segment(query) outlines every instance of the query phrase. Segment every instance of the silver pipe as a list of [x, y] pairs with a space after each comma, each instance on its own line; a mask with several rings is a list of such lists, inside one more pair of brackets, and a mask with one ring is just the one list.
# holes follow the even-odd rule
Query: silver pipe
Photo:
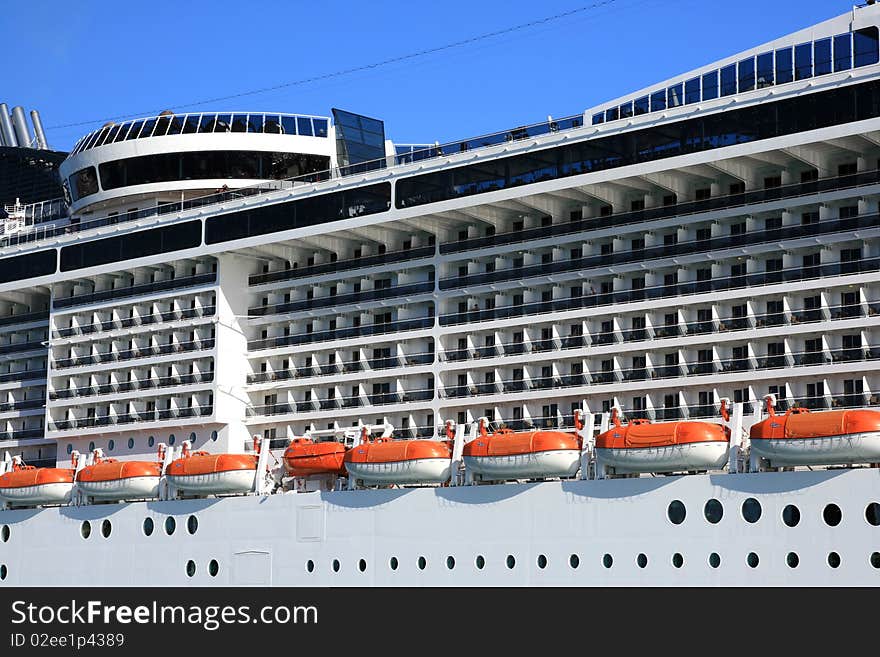
[[18, 143], [19, 147], [30, 147], [31, 141], [23, 108], [20, 106], [15, 106], [12, 111], [12, 122]]
[[36, 143], [36, 148], [44, 150], [48, 150], [48, 145], [44, 131], [38, 111], [31, 109], [30, 114], [33, 126]]
[[2, 132], [4, 142], [6, 146], [17, 147], [18, 143], [15, 136], [10, 118], [8, 107], [5, 103], [0, 103], [0, 132]]

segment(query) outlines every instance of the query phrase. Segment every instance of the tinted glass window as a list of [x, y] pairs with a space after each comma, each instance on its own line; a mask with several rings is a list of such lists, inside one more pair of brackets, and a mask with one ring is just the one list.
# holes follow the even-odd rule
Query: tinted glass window
[[729, 65], [729, 66], [722, 68], [720, 72], [721, 80], [721, 95], [723, 96], [734, 95], [737, 90], [737, 84], [736, 65]]
[[306, 117], [297, 117], [297, 130], [299, 135], [313, 136], [313, 132], [311, 123], [311, 119]]
[[639, 98], [634, 101], [634, 111], [635, 115], [639, 115], [647, 113], [649, 110], [649, 100], [648, 96], [644, 96]]
[[0, 259], [0, 283], [26, 279], [55, 273], [57, 252], [53, 249]]
[[814, 49], [815, 75], [820, 75], [827, 74], [832, 72], [832, 54], [831, 39], [827, 38], [814, 42]]
[[[281, 116], [282, 130], [284, 134], [293, 135], [297, 135], [297, 127], [296, 125], [297, 121], [296, 117]], [[303, 134], [309, 134], [307, 133], [300, 133]]]
[[320, 137], [326, 137], [328, 133], [328, 123], [327, 119], [313, 118], [312, 121], [314, 129], [314, 135]]
[[651, 94], [650, 99], [650, 108], [652, 112], [666, 109], [666, 91], [659, 91]]
[[795, 46], [795, 79], [800, 80], [812, 77], [812, 43], [806, 43]]
[[190, 134], [198, 132], [200, 120], [202, 118], [199, 114], [194, 116], [187, 116], [184, 122], [182, 130], [183, 134]]
[[144, 122], [140, 131], [138, 135], [138, 138], [150, 137], [154, 131], [156, 122], [154, 118], [144, 121]]
[[71, 192], [72, 200], [76, 201], [87, 196], [98, 192], [98, 182], [96, 172], [94, 167], [87, 167], [69, 176], [68, 181]]
[[142, 127], [144, 121], [137, 121], [132, 124], [125, 138], [127, 139], [133, 139], [137, 137]]
[[753, 90], [755, 86], [755, 62], [754, 58], [749, 58], [738, 63], [739, 92], [744, 92]]
[[718, 71], [713, 71], [702, 76], [702, 96], [703, 100], [709, 100], [717, 98], [719, 90], [718, 87]]
[[834, 71], [849, 70], [852, 66], [852, 38], [850, 33], [834, 36]]
[[694, 78], [685, 82], [685, 104], [699, 103], [701, 99], [701, 93], [700, 78]]
[[853, 41], [854, 63], [856, 67], [860, 67], [877, 63], [880, 56], [878, 53], [878, 27], [871, 27], [856, 31], [853, 35]]
[[633, 116], [633, 106], [632, 101], [628, 103], [623, 104], [619, 106], [620, 114], [620, 118], [627, 118]]
[[263, 114], [250, 114], [248, 118], [249, 118], [248, 127], [248, 132], [255, 133], [263, 133]]
[[772, 52], [762, 54], [757, 57], [757, 87], [762, 88], [774, 84], [774, 57]]
[[613, 121], [618, 119], [619, 113], [618, 108], [614, 108], [606, 110], [605, 115], [605, 121]]
[[599, 112], [601, 113], [597, 113], [592, 116], [592, 125], [596, 125], [600, 124], [604, 122], [604, 113]]
[[683, 105], [683, 85], [679, 84], [668, 88], [667, 93], [667, 101], [669, 108]]
[[232, 118], [231, 115], [226, 114], [224, 115], [217, 115], [215, 123], [214, 122], [213, 132], [218, 133], [222, 133], [231, 131], [231, 122]]
[[264, 132], [272, 134], [281, 134], [283, 131], [281, 120], [279, 116], [275, 115], [265, 115]]
[[249, 132], [248, 127], [247, 115], [238, 114], [233, 116], [231, 126], [231, 132]]
[[781, 84], [793, 81], [793, 53], [791, 48], [776, 50], [776, 83]]
[[201, 116], [201, 121], [199, 127], [199, 132], [206, 133], [213, 132], [215, 123], [216, 123], [217, 119], [216, 115], [206, 114]]

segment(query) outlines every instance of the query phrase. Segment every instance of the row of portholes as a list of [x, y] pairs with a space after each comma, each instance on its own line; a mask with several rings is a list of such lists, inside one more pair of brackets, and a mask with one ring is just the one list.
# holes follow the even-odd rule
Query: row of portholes
[[[211, 559], [206, 570], [211, 577], [216, 577], [219, 571], [219, 564], [216, 559]], [[197, 569], [196, 563], [192, 560], [188, 560], [185, 569], [186, 575], [191, 578], [195, 576]]]
[[[754, 498], [748, 498], [741, 504], [741, 513], [744, 521], [754, 524], [761, 518], [762, 510], [760, 502]], [[704, 516], [709, 523], [716, 524], [721, 520], [724, 514], [724, 508], [720, 501], [714, 498], [707, 501], [704, 507]], [[686, 517], [686, 506], [679, 500], [673, 500], [667, 508], [667, 517], [673, 524], [678, 525], [683, 523]], [[842, 520], [842, 512], [838, 504], [830, 503], [823, 508], [822, 517], [826, 525], [833, 527], [839, 525]], [[789, 504], [783, 509], [782, 520], [787, 527], [794, 527], [800, 522], [801, 514], [797, 506]], [[864, 517], [871, 526], [880, 526], [880, 503], [872, 502], [865, 507]]]
[[[165, 533], [170, 536], [175, 533], [177, 525], [176, 519], [172, 516], [168, 516], [165, 520], [164, 525]], [[194, 515], [190, 515], [187, 519], [186, 527], [189, 534], [194, 535], [198, 528], [198, 518]], [[154, 520], [150, 517], [146, 517], [143, 523], [143, 532], [145, 536], [149, 536], [153, 534], [155, 527]], [[108, 519], [104, 519], [101, 523], [101, 535], [105, 538], [109, 538], [112, 532], [112, 522]], [[92, 526], [90, 521], [86, 520], [81, 523], [81, 535], [83, 539], [87, 539], [91, 536], [92, 530]], [[0, 536], [5, 536], [4, 543], [8, 538], [9, 534], [8, 527], [4, 526], [4, 530]]]
[[[831, 551], [827, 556], [826, 560], [828, 567], [836, 569], [841, 565], [841, 558], [839, 553]], [[721, 566], [721, 557], [718, 553], [714, 552], [709, 555], [707, 562], [711, 568], [716, 569]], [[800, 559], [796, 552], [789, 552], [786, 556], [786, 562], [789, 567], [795, 568], [799, 565]], [[760, 562], [758, 554], [751, 551], [746, 557], [746, 564], [752, 568], [757, 568]], [[684, 556], [680, 553], [674, 553], [670, 560], [673, 567], [677, 569], [684, 567]], [[542, 570], [548, 568], [549, 562], [547, 555], [540, 554], [536, 559], [536, 566]], [[636, 558], [636, 565], [643, 570], [648, 567], [648, 556], [641, 552]], [[880, 569], [880, 552], [874, 551], [869, 558], [869, 564], [876, 569]], [[605, 553], [601, 560], [602, 566], [607, 569], [611, 569], [614, 564], [614, 559], [611, 554]], [[477, 570], [483, 570], [487, 564], [484, 555], [478, 555], [474, 561], [474, 565]], [[568, 561], [570, 569], [577, 569], [580, 565], [580, 557], [576, 554], [571, 554]], [[400, 563], [397, 557], [391, 557], [388, 564], [389, 570], [396, 571], [400, 568]], [[450, 555], [444, 560], [447, 570], [454, 570], [456, 566], [456, 559]], [[516, 558], [512, 555], [507, 555], [505, 562], [507, 568], [513, 570], [516, 565]], [[342, 565], [340, 559], [332, 559], [331, 568], [334, 573], [341, 572]], [[424, 556], [420, 556], [416, 563], [419, 570], [426, 570], [428, 562]], [[359, 559], [357, 565], [358, 572], [367, 572], [367, 563], [365, 559]], [[313, 573], [317, 567], [313, 560], [307, 560], [306, 565], [307, 572]]]
[[[107, 445], [107, 452], [114, 451], [116, 446], [115, 440], [111, 439]], [[150, 435], [147, 440], [147, 445], [151, 448], [156, 445], [156, 438]], [[174, 434], [169, 434], [167, 445], [175, 445], [177, 439]], [[134, 449], [136, 443], [134, 438], [129, 438], [127, 442], [128, 449]], [[197, 434], [193, 431], [189, 436], [189, 441], [194, 445], [197, 441]], [[92, 440], [87, 447], [90, 454], [96, 447], [96, 443]], [[211, 441], [215, 441], [219, 438], [217, 431], [212, 431], [210, 437]], [[73, 444], [68, 444], [66, 448], [67, 454], [72, 454], [73, 450]]]

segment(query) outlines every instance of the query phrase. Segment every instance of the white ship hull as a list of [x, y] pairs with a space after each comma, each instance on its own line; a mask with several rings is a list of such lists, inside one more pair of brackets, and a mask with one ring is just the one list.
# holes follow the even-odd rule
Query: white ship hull
[[729, 444], [721, 442], [705, 442], [703, 443], [690, 443], [661, 447], [612, 449], [604, 448], [596, 448], [597, 460], [602, 465], [611, 467], [618, 473], [678, 472], [683, 471], [721, 469], [729, 458]]
[[77, 482], [77, 488], [86, 495], [92, 498], [104, 500], [120, 500], [131, 499], [154, 498], [158, 496], [160, 478], [156, 476], [146, 476], [144, 477], [132, 477], [107, 481], [89, 482]]
[[860, 463], [880, 463], [880, 432], [864, 433], [806, 439], [788, 439], [752, 440], [750, 444], [753, 453], [768, 460], [773, 467], [805, 465], [842, 465]]
[[427, 458], [383, 463], [346, 463], [346, 469], [350, 476], [367, 484], [437, 484], [449, 481], [451, 468], [451, 460], [443, 458]]
[[503, 456], [465, 456], [463, 460], [467, 469], [486, 479], [514, 479], [548, 477], [572, 477], [578, 472], [580, 465], [580, 452], [576, 450], [554, 450], [533, 453]]
[[253, 489], [255, 474], [255, 470], [237, 470], [197, 475], [167, 475], [168, 482], [178, 489], [186, 493], [203, 494], [227, 494], [246, 493]]
[[64, 504], [70, 501], [73, 483], [58, 482], [15, 488], [0, 489], [0, 500], [14, 506], [31, 506], [45, 504]]

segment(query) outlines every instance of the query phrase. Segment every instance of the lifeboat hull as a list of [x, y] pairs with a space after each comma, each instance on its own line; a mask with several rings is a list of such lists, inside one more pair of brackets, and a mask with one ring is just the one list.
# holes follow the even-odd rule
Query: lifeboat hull
[[344, 457], [346, 449], [343, 445], [335, 442], [313, 443], [293, 443], [284, 453], [283, 461], [286, 472], [290, 475], [296, 477], [305, 477], [313, 475], [326, 475], [331, 474], [340, 475], [345, 473]]
[[247, 470], [235, 470], [185, 475], [166, 475], [167, 481], [181, 491], [198, 494], [238, 494], [250, 492], [254, 488], [255, 472], [254, 468]]
[[346, 469], [351, 476], [366, 483], [377, 484], [437, 484], [444, 483], [449, 480], [451, 469], [451, 458], [424, 458], [389, 462], [346, 462]]
[[132, 477], [102, 481], [77, 481], [77, 488], [88, 496], [96, 499], [115, 500], [154, 498], [158, 496], [160, 476], [143, 476], [141, 477]]
[[73, 482], [56, 482], [29, 486], [0, 488], [0, 500], [12, 506], [31, 506], [51, 504], [65, 504], [70, 502], [73, 485]]
[[577, 474], [580, 464], [580, 450], [552, 450], [519, 454], [484, 456], [464, 456], [463, 460], [467, 469], [472, 472], [488, 479], [514, 479], [556, 477], [571, 477]]
[[727, 463], [729, 456], [729, 446], [727, 442], [717, 441], [682, 443], [673, 445], [631, 448], [596, 448], [596, 456], [602, 465], [613, 467], [616, 473], [641, 473], [720, 469]]
[[880, 431], [808, 438], [751, 439], [751, 451], [768, 460], [771, 466], [776, 467], [807, 465], [849, 465], [859, 463], [880, 463]]

